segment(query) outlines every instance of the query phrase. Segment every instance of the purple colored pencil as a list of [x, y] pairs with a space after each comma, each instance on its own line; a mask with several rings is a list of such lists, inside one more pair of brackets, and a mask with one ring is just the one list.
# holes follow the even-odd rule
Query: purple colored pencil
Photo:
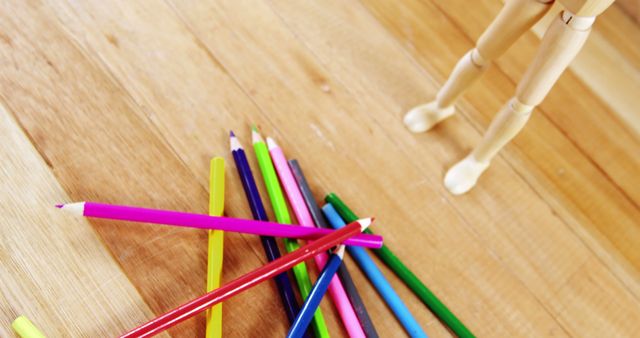
[[[268, 221], [267, 215], [251, 169], [244, 151], [240, 143], [235, 136], [233, 132], [230, 132], [230, 140], [231, 152], [235, 162], [238, 173], [242, 183], [245, 194], [255, 220]], [[274, 277], [290, 325], [294, 322], [299, 311], [299, 306], [296, 300], [294, 291], [286, 271]], [[270, 236], [260, 236], [261, 241], [266, 255], [269, 261], [273, 261], [281, 257], [275, 238]]]
[[[165, 210], [136, 207], [132, 206], [116, 205], [92, 202], [79, 202], [55, 206], [75, 214], [89, 217], [136, 222], [159, 224], [206, 229], [211, 229], [265, 236], [292, 238], [308, 240], [314, 240], [322, 237], [334, 231], [329, 229], [303, 227], [295, 225], [289, 225], [272, 222], [249, 220]], [[382, 237], [377, 235], [361, 234], [348, 239], [344, 244], [373, 248], [380, 248], [382, 244]]]

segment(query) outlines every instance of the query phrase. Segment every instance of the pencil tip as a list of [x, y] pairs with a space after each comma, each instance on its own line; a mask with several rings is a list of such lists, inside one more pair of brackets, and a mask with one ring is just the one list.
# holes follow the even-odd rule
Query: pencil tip
[[255, 124], [251, 124], [251, 127], [252, 131], [258, 132], [258, 130]]
[[230, 131], [230, 137], [235, 137], [235, 135], [233, 131], [231, 129]]
[[85, 202], [74, 202], [76, 203], [60, 204], [55, 206], [61, 209], [61, 210], [66, 211], [72, 214], [79, 215], [84, 215], [84, 212]]
[[230, 149], [232, 152], [242, 148], [242, 147], [237, 137], [236, 138], [232, 131], [230, 134]]
[[366, 218], [358, 220], [358, 221], [361, 226], [361, 231], [363, 231], [371, 225], [375, 219], [375, 218], [371, 217], [373, 218]]
[[255, 144], [260, 142], [264, 142], [262, 138], [262, 137], [257, 129], [254, 124], [252, 127], [252, 143]]
[[278, 147], [277, 143], [270, 137], [267, 137], [266, 142], [267, 140], [268, 149], [271, 150]]
[[60, 208], [60, 210], [63, 206], [63, 204], [56, 204], [55, 206], [56, 208]]
[[334, 254], [338, 256], [342, 259], [344, 257], [345, 249], [345, 245], [341, 244], [334, 250]]

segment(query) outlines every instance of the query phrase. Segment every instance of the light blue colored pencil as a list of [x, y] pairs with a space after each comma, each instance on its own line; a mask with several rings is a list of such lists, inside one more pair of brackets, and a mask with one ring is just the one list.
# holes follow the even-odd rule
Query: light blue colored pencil
[[[348, 245], [347, 249], [349, 253], [353, 258], [387, 304], [406, 331], [412, 337], [418, 337], [427, 338], [426, 334], [384, 276], [364, 249]], [[343, 228], [346, 224], [331, 204], [326, 204], [322, 209], [331, 226], [336, 229]]]

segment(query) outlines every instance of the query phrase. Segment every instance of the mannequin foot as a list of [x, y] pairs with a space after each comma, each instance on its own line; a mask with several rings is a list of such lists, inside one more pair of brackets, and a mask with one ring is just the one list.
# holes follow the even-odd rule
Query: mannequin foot
[[486, 170], [489, 165], [489, 162], [480, 162], [475, 159], [473, 155], [469, 155], [449, 169], [444, 178], [444, 185], [453, 195], [460, 195], [469, 191], [476, 183], [481, 174]]
[[445, 108], [439, 108], [436, 102], [435, 101], [415, 107], [408, 112], [404, 117], [403, 121], [405, 125], [411, 132], [418, 133], [428, 131], [439, 122], [454, 114], [454, 107], [450, 106]]

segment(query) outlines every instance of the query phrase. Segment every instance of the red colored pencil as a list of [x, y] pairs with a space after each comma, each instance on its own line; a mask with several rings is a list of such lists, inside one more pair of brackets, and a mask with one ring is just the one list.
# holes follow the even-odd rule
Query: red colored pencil
[[316, 240], [300, 248], [249, 273], [236, 279], [229, 283], [158, 317], [120, 336], [121, 338], [136, 337], [149, 337], [162, 331], [205, 310], [210, 307], [262, 282], [272, 278], [315, 255], [322, 253], [331, 248], [358, 234], [372, 223], [373, 219], [361, 219]]

